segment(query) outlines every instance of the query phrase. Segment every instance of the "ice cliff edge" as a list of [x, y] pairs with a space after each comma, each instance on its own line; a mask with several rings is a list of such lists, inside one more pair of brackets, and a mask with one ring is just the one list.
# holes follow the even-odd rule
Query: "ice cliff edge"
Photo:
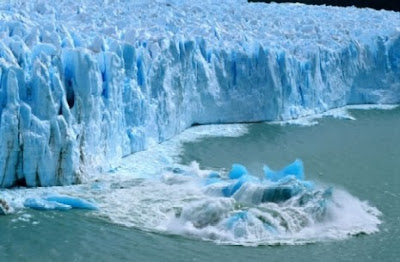
[[162, 142], [194, 124], [261, 121], [290, 119], [350, 104], [363, 103], [400, 103], [400, 13], [349, 8], [319, 7], [297, 5], [249, 4], [243, 1], [226, 0], [218, 3], [186, 1], [66, 1], [0, 2], [0, 187], [11, 187], [16, 185], [39, 186], [78, 184], [88, 173], [107, 167], [122, 157], [147, 148], [151, 144]]

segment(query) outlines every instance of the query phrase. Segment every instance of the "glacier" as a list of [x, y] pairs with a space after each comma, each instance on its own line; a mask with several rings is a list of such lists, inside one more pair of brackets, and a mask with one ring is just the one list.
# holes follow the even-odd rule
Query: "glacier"
[[396, 104], [400, 102], [400, 13], [365, 9], [287, 4], [248, 3], [242, 0], [204, 1], [183, 0], [133, 1], [123, 0], [51, 1], [27, 1], [11, 0], [0, 3], [0, 187], [69, 185], [83, 182], [90, 175], [110, 168], [122, 158], [167, 140], [193, 125], [284, 120], [294, 119], [353, 104]]

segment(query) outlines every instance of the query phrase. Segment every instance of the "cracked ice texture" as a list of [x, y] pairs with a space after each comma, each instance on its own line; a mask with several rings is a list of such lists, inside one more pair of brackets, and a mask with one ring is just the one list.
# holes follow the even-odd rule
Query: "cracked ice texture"
[[168, 139], [194, 124], [284, 120], [321, 112], [348, 104], [367, 103], [400, 103], [400, 13], [349, 8], [322, 7], [287, 4], [249, 4], [244, 1], [155, 1], [45, 1], [9, 1], [0, 4], [0, 187], [9, 187], [19, 184], [34, 186], [66, 185], [80, 182], [92, 173], [104, 170], [123, 157]]

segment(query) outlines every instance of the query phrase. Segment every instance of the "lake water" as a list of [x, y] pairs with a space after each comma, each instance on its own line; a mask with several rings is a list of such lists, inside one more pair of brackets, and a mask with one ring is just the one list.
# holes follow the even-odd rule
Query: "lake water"
[[[185, 143], [180, 155], [181, 163], [187, 165], [194, 160], [198, 162], [201, 169], [229, 169], [233, 162], [244, 164], [252, 174], [261, 175], [263, 163], [278, 170], [298, 157], [304, 161], [306, 178], [345, 191], [377, 208], [383, 214], [378, 218], [383, 222], [378, 226], [379, 231], [372, 234], [358, 234], [340, 240], [326, 239], [308, 244], [243, 246], [218, 244], [196, 238], [149, 229], [153, 224], [149, 220], [159, 215], [152, 206], [169, 204], [162, 196], [166, 194], [172, 199], [177, 192], [168, 192], [169, 188], [159, 185], [155, 188], [146, 185], [142, 177], [109, 183], [103, 182], [85, 187], [57, 189], [61, 192], [75, 191], [77, 195], [89, 197], [98, 200], [100, 208], [108, 211], [90, 212], [75, 210], [64, 212], [48, 211], [44, 212], [22, 209], [8, 216], [0, 217], [0, 261], [272, 261], [400, 261], [400, 148], [400, 108], [392, 110], [355, 110], [350, 112], [357, 120], [343, 120], [331, 118], [320, 119], [318, 125], [309, 126], [287, 125], [275, 125], [262, 123], [246, 125], [247, 133], [237, 137], [211, 137]], [[38, 189], [6, 192], [10, 195], [37, 194]], [[185, 196], [185, 202], [196, 195]], [[137, 204], [134, 199], [142, 199]]]

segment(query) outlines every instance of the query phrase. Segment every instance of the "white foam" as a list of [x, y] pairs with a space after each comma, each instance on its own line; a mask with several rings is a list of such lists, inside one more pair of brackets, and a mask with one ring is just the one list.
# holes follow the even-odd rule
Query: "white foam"
[[[137, 177], [146, 177], [160, 172], [163, 168], [174, 165], [174, 163], [179, 162], [179, 157], [183, 149], [182, 147], [183, 143], [196, 141], [202, 138], [211, 137], [239, 137], [247, 133], [247, 125], [243, 124], [225, 124], [223, 125], [205, 125], [192, 127], [184, 131], [171, 139], [160, 144], [155, 145], [145, 151], [136, 153], [126, 157], [120, 162], [113, 172], [117, 173], [117, 180], [127, 176], [130, 177], [134, 176]], [[115, 175], [111, 177], [115, 180]]]
[[[224, 244], [245, 245], [301, 244], [320, 241], [344, 239], [360, 233], [370, 234], [378, 231], [380, 211], [340, 189], [334, 189], [333, 201], [329, 204], [326, 218], [320, 223], [315, 221], [300, 207], [280, 205], [271, 203], [250, 207], [232, 198], [223, 198], [206, 194], [201, 188], [198, 177], [187, 178], [166, 183], [161, 179], [155, 179], [133, 182], [129, 185], [121, 185], [121, 188], [111, 188], [101, 194], [101, 210], [98, 214], [110, 222], [160, 233], [182, 235], [189, 237], [213, 241]], [[257, 218], [243, 223], [231, 231], [224, 227], [226, 219], [231, 215], [241, 211], [248, 211], [253, 217], [262, 215], [279, 214], [279, 219], [271, 216], [270, 221], [277, 226], [279, 232], [274, 234], [266, 230]], [[288, 223], [287, 228], [279, 225]], [[309, 222], [307, 226], [302, 225]]]
[[399, 105], [383, 104], [366, 104], [364, 105], [349, 105], [345, 107], [346, 109], [351, 110], [393, 110], [399, 107]]

